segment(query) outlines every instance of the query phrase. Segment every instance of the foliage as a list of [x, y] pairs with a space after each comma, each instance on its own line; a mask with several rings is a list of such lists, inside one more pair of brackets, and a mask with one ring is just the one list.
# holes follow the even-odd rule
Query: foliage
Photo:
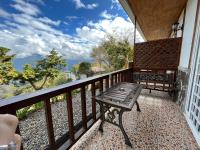
[[29, 110], [28, 112], [29, 108], [30, 107], [27, 107], [17, 110], [16, 115], [17, 113], [17, 116], [20, 120], [26, 118], [28, 114]]
[[[44, 104], [43, 102], [39, 102], [35, 104], [30, 107], [26, 107], [21, 109], [17, 111], [17, 115], [19, 119], [23, 119], [27, 117], [28, 115], [29, 114], [42, 108], [43, 108]], [[60, 73], [54, 80], [50, 80], [45, 86], [46, 87], [50, 87], [63, 84], [67, 83], [72, 81], [72, 79], [67, 77], [67, 74], [65, 73]], [[15, 92], [16, 92], [16, 94], [26, 93], [29, 92], [33, 91], [33, 88], [29, 86], [25, 85], [27, 86], [25, 86], [21, 88], [17, 88]], [[57, 96], [56, 96], [52, 98], [51, 99], [51, 103], [53, 103], [63, 101], [66, 99], [66, 94], [62, 94]]]
[[79, 64], [75, 64], [73, 67], [72, 65], [71, 72], [75, 75], [76, 79], [80, 79], [79, 68]]
[[119, 40], [118, 40], [112, 36], [108, 36], [108, 39], [107, 39], [101, 43], [98, 47], [94, 48], [91, 54], [91, 58], [92, 56], [96, 62], [97, 62], [102, 66], [108, 71], [110, 71], [117, 70], [122, 68], [130, 61], [132, 61], [133, 54], [133, 50], [130, 44], [127, 39]]
[[59, 73], [59, 74], [55, 79], [51, 80], [49, 80], [47, 87], [58, 86], [59, 85], [68, 83], [72, 81], [72, 79], [68, 77], [70, 76], [66, 73], [63, 72]]
[[103, 67], [104, 63], [105, 64], [109, 66], [109, 62], [106, 60], [108, 60], [108, 56], [106, 52], [104, 47], [102, 46], [104, 45], [99, 45], [98, 47], [94, 47], [91, 53], [91, 57], [95, 59], [94, 60], [98, 63], [100, 67]]
[[10, 50], [10, 49], [4, 47], [0, 47], [0, 85], [5, 84], [9, 84], [10, 80], [11, 80], [15, 77], [17, 76], [17, 72], [16, 71], [13, 67], [12, 60], [14, 56], [15, 55], [8, 55], [8, 54]]
[[92, 75], [93, 73], [91, 68], [91, 64], [88, 62], [82, 62], [79, 64], [74, 65], [71, 69], [71, 71], [76, 77], [76, 79], [80, 79], [80, 75], [83, 74], [85, 74], [87, 77]]
[[35, 104], [30, 107], [29, 106], [18, 110], [17, 111], [16, 113], [18, 118], [21, 120], [21, 119], [25, 119], [28, 115], [29, 114], [36, 111], [37, 110], [41, 109], [42, 107], [43, 109], [44, 103], [45, 102], [40, 101], [42, 102], [39, 102]]
[[22, 82], [26, 82], [30, 83], [32, 87], [36, 90], [39, 90], [43, 88], [49, 79], [50, 80], [55, 79], [59, 74], [60, 70], [62, 70], [66, 65], [65, 60], [60, 56], [58, 54], [55, 50], [50, 51], [50, 54], [43, 59], [37, 62], [36, 65], [32, 66], [34, 65], [26, 64], [24, 67], [24, 68], [23, 72], [19, 73], [17, 79], [21, 80]]
[[79, 74], [85, 74], [88, 78], [88, 76], [92, 75], [91, 64], [88, 62], [81, 62], [79, 65], [79, 66], [78, 70]]

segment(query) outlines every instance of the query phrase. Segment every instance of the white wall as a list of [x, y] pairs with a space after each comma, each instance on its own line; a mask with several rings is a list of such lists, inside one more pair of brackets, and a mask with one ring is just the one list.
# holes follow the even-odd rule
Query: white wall
[[188, 0], [186, 10], [185, 22], [183, 36], [182, 48], [181, 53], [179, 66], [183, 68], [188, 68], [189, 61], [191, 48], [192, 41], [193, 35], [194, 26], [196, 13], [197, 3], [198, 0]]

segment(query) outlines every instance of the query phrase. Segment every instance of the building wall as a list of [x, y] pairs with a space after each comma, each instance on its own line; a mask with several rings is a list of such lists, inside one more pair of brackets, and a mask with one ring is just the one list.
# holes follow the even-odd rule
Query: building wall
[[198, 0], [188, 0], [186, 8], [186, 11], [185, 22], [183, 36], [182, 48], [181, 53], [179, 66], [182, 68], [188, 68], [190, 55], [191, 47], [192, 43], [193, 33], [194, 28], [195, 20], [197, 5]]
[[[185, 111], [185, 107], [187, 99], [186, 100], [187, 95], [186, 97], [188, 86], [189, 77], [190, 73], [189, 62], [191, 49], [192, 43], [193, 35], [195, 20], [196, 15], [197, 5], [198, 0], [188, 0], [186, 8], [185, 21], [184, 27], [182, 44], [180, 58], [178, 73], [177, 80], [177, 90], [178, 88], [177, 94], [178, 92], [177, 97], [178, 103], [183, 111]], [[182, 12], [179, 19], [179, 23], [183, 22], [183, 17], [184, 12]], [[179, 37], [181, 33], [181, 32], [179, 30], [178, 35]]]

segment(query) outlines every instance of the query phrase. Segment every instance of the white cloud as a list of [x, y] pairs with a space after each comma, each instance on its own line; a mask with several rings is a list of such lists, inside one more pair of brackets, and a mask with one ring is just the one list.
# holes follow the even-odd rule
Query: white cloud
[[36, 16], [41, 13], [37, 6], [34, 5], [29, 3], [22, 0], [14, 0], [15, 4], [10, 5], [17, 10], [23, 13], [30, 15]]
[[93, 4], [84, 5], [87, 6], [84, 8], [93, 9], [95, 8], [99, 6], [98, 5], [97, 3], [93, 3]]
[[[98, 45], [105, 37], [106, 33], [112, 34], [113, 32], [117, 35], [121, 35], [125, 31], [129, 30], [129, 32], [125, 32], [125, 34], [129, 33], [130, 35], [129, 39], [132, 43], [133, 39], [133, 35], [134, 27], [130, 20], [123, 19], [122, 17], [103, 18], [96, 22], [90, 21], [85, 25], [76, 28], [76, 32], [73, 38], [70, 34], [65, 34], [61, 31], [54, 27], [60, 25], [60, 21], [55, 21], [51, 19], [44, 16], [39, 18], [32, 13], [23, 13], [23, 12], [16, 14], [9, 13], [3, 10], [0, 10], [1, 17], [5, 17], [3, 22], [0, 26], [0, 46], [7, 47], [11, 49], [13, 53], [17, 54], [16, 57], [26, 57], [35, 54], [43, 55], [47, 55], [51, 49], [55, 48], [62, 55], [67, 59], [76, 59], [83, 58], [87, 59], [90, 58], [90, 53], [93, 47]], [[76, 19], [76, 16], [68, 16], [68, 19]], [[36, 5], [30, 4], [34, 7]], [[40, 12], [40, 10], [37, 11]]]
[[71, 21], [71, 20], [78, 19], [80, 17], [76, 16], [66, 16], [65, 18]]
[[56, 21], [54, 21], [46, 17], [42, 17], [44, 18], [39, 18], [38, 20], [44, 23], [52, 25], [59, 26], [61, 22], [60, 20]]
[[[81, 28], [77, 28], [76, 30], [78, 37], [85, 41], [90, 41], [93, 45], [98, 45], [102, 40], [106, 38], [105, 36], [108, 34], [111, 34], [117, 36], [117, 38], [128, 38], [129, 42], [133, 44], [134, 40], [134, 25], [128, 20], [123, 19], [125, 18], [120, 17], [116, 17], [112, 19], [103, 19], [96, 22], [89, 21], [87, 25], [88, 26], [84, 26]], [[142, 41], [142, 37], [140, 36], [138, 32], [137, 33], [137, 37], [136, 41], [138, 42]]]
[[114, 8], [120, 10], [118, 9], [122, 9], [121, 4], [120, 6], [119, 0], [111, 0], [112, 4], [111, 5], [111, 9], [113, 9]]
[[36, 3], [41, 5], [45, 5], [45, 4], [44, 0], [28, 0], [26, 1]]
[[5, 18], [10, 16], [11, 15], [4, 10], [0, 8], [0, 17], [1, 17]]
[[105, 10], [99, 15], [102, 17], [106, 19], [110, 19], [117, 16], [112, 15], [107, 12], [107, 10]]
[[81, 0], [73, 0], [73, 2], [74, 2], [77, 9], [82, 8], [89, 9], [93, 9], [99, 6], [98, 5], [97, 3], [88, 4], [84, 4]]

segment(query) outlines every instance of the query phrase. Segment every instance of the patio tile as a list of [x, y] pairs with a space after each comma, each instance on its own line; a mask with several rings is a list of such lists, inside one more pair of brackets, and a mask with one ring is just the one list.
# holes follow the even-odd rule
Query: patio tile
[[[163, 92], [153, 91], [149, 94], [149, 90], [143, 90], [141, 95], [139, 97], [138, 101], [140, 105], [142, 112], [140, 113], [136, 111], [136, 106], [133, 107], [132, 111], [124, 113], [123, 120], [124, 127], [133, 145], [135, 150], [194, 150], [198, 150], [199, 148], [186, 122], [185, 118], [176, 104], [171, 99], [168, 94]], [[124, 138], [119, 128], [107, 123], [104, 124], [104, 132], [103, 134], [98, 131], [98, 127], [100, 123], [99, 121], [91, 130], [90, 136], [83, 136], [84, 142], [81, 143], [80, 141], [71, 148], [73, 150], [77, 150], [81, 149], [86, 150], [131, 150], [131, 148], [124, 143]]]

